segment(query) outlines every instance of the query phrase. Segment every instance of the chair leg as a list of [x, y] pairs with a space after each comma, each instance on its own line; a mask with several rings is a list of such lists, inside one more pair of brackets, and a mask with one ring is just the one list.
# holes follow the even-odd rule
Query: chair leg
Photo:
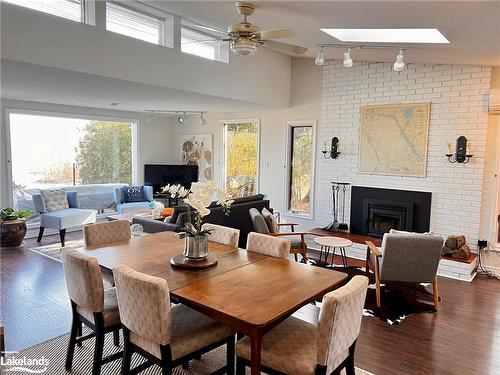
[[92, 375], [100, 375], [102, 363], [104, 346], [104, 322], [103, 317], [101, 313], [95, 313], [94, 316], [95, 326], [96, 330], [95, 343], [94, 355], [93, 364]]
[[68, 346], [66, 358], [65, 367], [66, 370], [70, 370], [72, 367], [73, 360], [74, 356], [74, 352], [76, 343], [76, 339], [78, 334], [78, 327], [82, 325], [81, 324], [78, 318], [75, 313], [73, 313], [71, 329], [70, 333], [70, 337]]
[[40, 225], [39, 232], [37, 239], [37, 242], [41, 242], [44, 231], [44, 227], [41, 227]]
[[[82, 334], [82, 324], [83, 323], [79, 322], [78, 326], [77, 337], [82, 336], [83, 332]], [[82, 346], [82, 342], [79, 342], [78, 344], [77, 342], [77, 346], [81, 347]]]
[[172, 361], [171, 350], [169, 345], [162, 345], [160, 346], [161, 358], [161, 363], [162, 375], [172, 375]]
[[0, 357], [4, 357], [5, 355], [5, 338], [4, 333], [1, 333], [0, 336]]
[[378, 273], [375, 274], [376, 282], [376, 304], [379, 309], [381, 306], [381, 286], [380, 279], [378, 275]]
[[66, 229], [61, 229], [59, 232], [60, 236], [61, 246], [64, 247], [65, 245], [65, 239]]
[[242, 359], [237, 357], [236, 360], [236, 375], [245, 375], [246, 367]]
[[438, 282], [437, 275], [432, 283], [433, 287], [433, 293], [435, 310], [438, 311], [439, 309], [439, 297]]
[[227, 360], [226, 358], [227, 364], [227, 375], [234, 375], [235, 369], [235, 336], [230, 336], [232, 337], [228, 338], [227, 344], [227, 348], [226, 352], [227, 354]]
[[113, 342], [115, 346], [119, 346], [120, 345], [120, 341], [119, 330], [115, 330], [114, 332], [113, 330]]
[[298, 262], [298, 258], [297, 253], [294, 253], [294, 258], [296, 262]]
[[121, 375], [128, 375], [130, 371], [132, 352], [130, 345], [130, 331], [125, 327], [123, 327], [124, 347], [124, 352], [122, 362], [121, 371]]
[[356, 340], [349, 348], [349, 354], [346, 363], [345, 371], [346, 369], [346, 375], [355, 375], [355, 369], [354, 362], [355, 350]]

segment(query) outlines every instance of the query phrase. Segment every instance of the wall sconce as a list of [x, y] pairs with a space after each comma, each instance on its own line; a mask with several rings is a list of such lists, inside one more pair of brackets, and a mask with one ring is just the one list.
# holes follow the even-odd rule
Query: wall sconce
[[457, 137], [456, 145], [456, 149], [454, 155], [451, 151], [452, 144], [448, 142], [448, 153], [445, 155], [450, 163], [460, 163], [467, 164], [473, 156], [470, 151], [470, 147], [471, 143], [466, 140], [468, 139], [464, 136]]
[[340, 153], [339, 151], [338, 153], [338, 146], [339, 140], [337, 137], [333, 137], [331, 141], [331, 148], [328, 152], [326, 141], [324, 144], [324, 149], [322, 152], [325, 158], [328, 159], [337, 159]]

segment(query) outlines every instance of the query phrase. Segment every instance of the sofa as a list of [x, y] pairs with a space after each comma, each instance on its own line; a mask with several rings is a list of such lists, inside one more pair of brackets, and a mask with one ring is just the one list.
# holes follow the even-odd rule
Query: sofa
[[[250, 208], [255, 208], [260, 212], [265, 207], [269, 210], [269, 200], [264, 199], [264, 195], [259, 194], [248, 197], [237, 198], [231, 206], [229, 215], [225, 215], [222, 207], [213, 202], [210, 207], [211, 213], [202, 219], [204, 223], [210, 223], [229, 227], [240, 230], [239, 247], [245, 248], [248, 234], [254, 230], [252, 220], [249, 213]], [[179, 206], [174, 208], [174, 212], [168, 222], [164, 222], [147, 218], [133, 217], [132, 222], [143, 226], [145, 232], [150, 233], [155, 233], [163, 231], [167, 231], [180, 232], [189, 218], [187, 206]], [[190, 215], [194, 216], [192, 210]]]

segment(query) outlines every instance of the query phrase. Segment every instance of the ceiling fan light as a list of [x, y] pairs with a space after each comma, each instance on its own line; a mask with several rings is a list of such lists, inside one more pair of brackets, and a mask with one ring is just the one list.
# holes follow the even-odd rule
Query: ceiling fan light
[[231, 49], [234, 54], [240, 56], [249, 56], [255, 54], [258, 48], [259, 44], [259, 43], [254, 41], [242, 38], [236, 40], [231, 42]]
[[344, 56], [343, 65], [345, 68], [349, 68], [353, 66], [353, 61], [350, 54], [351, 54], [351, 49], [349, 48], [347, 52], [344, 53]]
[[322, 66], [324, 63], [324, 56], [323, 47], [320, 47], [320, 49], [315, 59], [315, 65]]
[[405, 66], [405, 64], [403, 58], [403, 50], [400, 50], [395, 62], [393, 66], [393, 70], [397, 72], [400, 72], [404, 70]]

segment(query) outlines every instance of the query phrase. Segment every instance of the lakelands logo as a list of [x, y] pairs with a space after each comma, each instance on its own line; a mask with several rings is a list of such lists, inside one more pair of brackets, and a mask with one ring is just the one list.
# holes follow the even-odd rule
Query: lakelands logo
[[6, 358], [0, 356], [0, 365], [3, 369], [4, 372], [20, 372], [34, 374], [39, 374], [44, 373], [48, 370], [49, 360], [43, 356], [39, 358], [29, 358], [25, 356], [21, 357], [16, 357], [15, 354]]

